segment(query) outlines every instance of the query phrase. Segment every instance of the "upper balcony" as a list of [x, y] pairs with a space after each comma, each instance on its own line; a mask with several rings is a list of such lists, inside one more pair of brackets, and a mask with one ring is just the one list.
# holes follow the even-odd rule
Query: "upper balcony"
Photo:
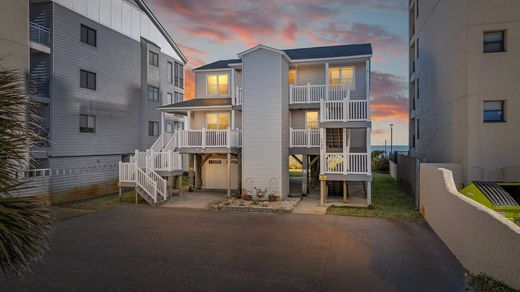
[[178, 146], [183, 153], [182, 149], [197, 149], [202, 151], [220, 148], [220, 149], [225, 148], [231, 149], [232, 148], [240, 148], [242, 143], [242, 136], [240, 130], [232, 130], [228, 128], [224, 130], [211, 130], [203, 128], [199, 130], [179, 130]]
[[39, 52], [50, 54], [51, 38], [50, 29], [34, 22], [29, 22], [30, 32], [30, 48]]

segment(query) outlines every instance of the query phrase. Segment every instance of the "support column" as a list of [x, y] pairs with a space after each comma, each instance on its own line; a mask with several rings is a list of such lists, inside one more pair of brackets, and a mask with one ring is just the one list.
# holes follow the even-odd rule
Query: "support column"
[[187, 112], [187, 116], [185, 126], [185, 130], [189, 130], [191, 126], [191, 110], [188, 110]]
[[200, 155], [195, 155], [195, 188], [197, 189], [201, 189], [202, 187], [202, 179], [201, 175], [202, 165], [202, 155], [198, 154]]
[[348, 184], [346, 180], [344, 181], [343, 182], [343, 200], [345, 204], [347, 202], [348, 194]]
[[183, 175], [181, 174], [177, 176], [177, 181], [178, 195], [179, 197], [182, 196], [183, 190]]
[[119, 187], [119, 201], [123, 200], [122, 199], [122, 187]]
[[195, 181], [194, 162], [194, 154], [188, 154], [189, 160], [189, 192], [192, 192], [194, 187]]
[[306, 195], [307, 193], [308, 195], [308, 155], [304, 154], [302, 157], [302, 194]]
[[229, 199], [231, 196], [231, 155], [229, 152], [227, 155], [227, 195]]
[[168, 198], [172, 196], [173, 192], [174, 184], [173, 176], [169, 175], [167, 179], [168, 193]]
[[320, 205], [324, 205], [326, 201], [327, 191], [327, 185], [325, 180], [321, 180], [320, 183]]
[[367, 184], [367, 205], [371, 206], [371, 181], [368, 181]]
[[238, 190], [240, 193], [241, 195], [242, 187], [242, 156], [240, 152], [238, 155], [237, 153], [237, 180]]

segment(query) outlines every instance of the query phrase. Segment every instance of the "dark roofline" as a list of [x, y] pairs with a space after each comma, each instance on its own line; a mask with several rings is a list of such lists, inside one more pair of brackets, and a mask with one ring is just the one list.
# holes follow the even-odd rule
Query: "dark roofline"
[[146, 4], [143, 0], [135, 0], [136, 2], [141, 8], [152, 20], [152, 21], [177, 53], [180, 57], [184, 63], [187, 63], [188, 61], [186, 57], [178, 46], [169, 34]]

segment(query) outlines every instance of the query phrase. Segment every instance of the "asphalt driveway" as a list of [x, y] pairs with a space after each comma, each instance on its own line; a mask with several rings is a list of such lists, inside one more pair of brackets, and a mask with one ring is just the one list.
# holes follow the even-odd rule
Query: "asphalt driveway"
[[348, 217], [206, 211], [179, 209], [138, 207], [128, 205], [63, 221], [56, 225], [50, 251], [43, 262], [34, 266], [33, 272], [21, 280], [0, 278], [1, 291], [35, 290], [58, 291], [155, 291], [159, 290], [180, 291], [428, 291], [462, 291], [465, 287], [464, 269], [425, 223], [368, 218]]

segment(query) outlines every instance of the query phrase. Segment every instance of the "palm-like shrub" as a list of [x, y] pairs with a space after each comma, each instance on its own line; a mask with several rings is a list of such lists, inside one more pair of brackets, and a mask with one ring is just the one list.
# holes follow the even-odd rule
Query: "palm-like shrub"
[[389, 169], [389, 159], [388, 155], [385, 151], [379, 150], [375, 150], [377, 151], [372, 151], [371, 158], [372, 169], [378, 171], [388, 171]]
[[38, 138], [33, 124], [34, 114], [27, 100], [23, 79], [20, 74], [13, 70], [0, 68], [0, 268], [5, 273], [11, 272], [19, 275], [23, 272], [28, 270], [31, 263], [39, 259], [46, 247], [51, 220], [50, 213], [40, 199], [33, 197], [26, 197], [12, 196], [13, 192], [22, 193], [25, 187], [21, 179], [24, 171], [28, 167], [29, 148]]

